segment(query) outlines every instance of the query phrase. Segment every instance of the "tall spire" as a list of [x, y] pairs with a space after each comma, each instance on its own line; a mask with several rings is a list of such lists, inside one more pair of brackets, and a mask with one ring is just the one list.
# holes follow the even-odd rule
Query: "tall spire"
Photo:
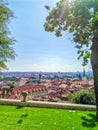
[[83, 68], [83, 77], [85, 77], [85, 68]]

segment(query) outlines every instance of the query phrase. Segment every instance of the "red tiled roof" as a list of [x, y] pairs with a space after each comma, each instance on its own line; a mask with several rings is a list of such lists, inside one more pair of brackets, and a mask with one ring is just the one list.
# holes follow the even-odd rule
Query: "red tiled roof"
[[20, 87], [14, 88], [13, 87], [13, 92], [14, 92], [18, 91], [16, 92], [23, 91], [29, 91], [27, 92], [36, 91], [40, 91], [38, 90], [42, 91], [46, 90], [46, 86], [42, 85], [37, 85], [35, 86], [31, 84], [27, 84]]
[[50, 92], [48, 95], [48, 97], [57, 97], [57, 93], [53, 92]]

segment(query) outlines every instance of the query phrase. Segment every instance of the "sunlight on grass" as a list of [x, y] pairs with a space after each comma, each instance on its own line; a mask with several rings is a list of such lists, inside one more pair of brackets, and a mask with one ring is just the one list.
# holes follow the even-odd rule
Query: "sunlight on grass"
[[95, 120], [95, 112], [83, 111], [76, 111], [61, 109], [54, 109], [44, 108], [26, 107], [22, 107], [10, 106], [6, 106], [0, 105], [0, 122], [1, 120], [0, 126], [0, 130], [98, 130], [98, 126]]

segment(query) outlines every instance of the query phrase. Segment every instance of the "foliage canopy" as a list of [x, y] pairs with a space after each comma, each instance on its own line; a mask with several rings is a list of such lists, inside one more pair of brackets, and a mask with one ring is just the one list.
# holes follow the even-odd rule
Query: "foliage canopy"
[[15, 57], [15, 52], [12, 46], [13, 43], [14, 45], [15, 39], [10, 37], [10, 32], [8, 28], [8, 23], [9, 23], [11, 18], [14, 17], [13, 12], [9, 9], [8, 4], [4, 1], [6, 0], [0, 0], [0, 69], [7, 69], [6, 62], [10, 61], [8, 60], [10, 59], [14, 59]]
[[71, 33], [73, 34], [73, 41], [74, 41], [76, 45], [75, 46], [78, 50], [79, 57], [77, 58], [83, 57], [83, 65], [86, 65], [88, 62], [88, 58], [90, 58], [91, 54], [91, 50], [92, 42], [93, 38], [97, 36], [98, 34], [98, 11], [97, 13], [98, 7], [98, 0], [62, 0], [55, 5], [57, 6], [52, 9], [48, 6], [45, 6], [48, 11], [49, 11], [49, 15], [46, 17], [46, 21], [44, 25], [46, 31], [55, 32], [55, 35], [59, 37], [62, 36], [62, 32], [67, 30]]

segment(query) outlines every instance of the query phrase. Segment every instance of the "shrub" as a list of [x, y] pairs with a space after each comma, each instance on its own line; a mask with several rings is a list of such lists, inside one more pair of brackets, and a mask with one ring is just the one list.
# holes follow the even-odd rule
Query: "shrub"
[[71, 101], [72, 103], [83, 104], [88, 104], [95, 105], [96, 104], [95, 99], [95, 95], [93, 90], [81, 90], [83, 91], [78, 91], [74, 93], [72, 98]]
[[9, 84], [10, 88], [15, 88], [16, 87], [14, 82], [13, 82]]

